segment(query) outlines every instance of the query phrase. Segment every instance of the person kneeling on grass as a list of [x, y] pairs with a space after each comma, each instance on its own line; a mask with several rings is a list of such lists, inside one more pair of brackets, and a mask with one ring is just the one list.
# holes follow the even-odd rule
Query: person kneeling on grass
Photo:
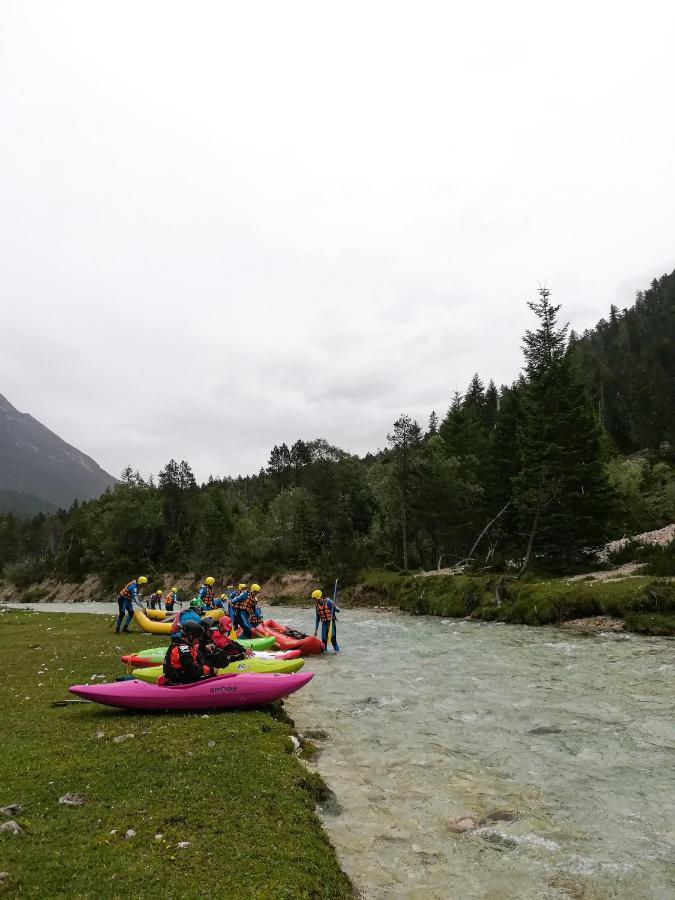
[[204, 632], [202, 627], [198, 622], [188, 621], [183, 624], [180, 636], [175, 636], [165, 656], [163, 664], [163, 673], [165, 681], [171, 685], [188, 684], [216, 675], [215, 668], [204, 661], [200, 644]]
[[329, 640], [332, 645], [335, 652], [339, 652], [339, 648], [336, 635], [336, 612], [341, 611], [333, 601], [323, 597], [321, 591], [318, 589], [312, 592], [311, 596], [315, 603], [316, 613], [314, 636], [317, 635], [319, 624], [321, 625], [321, 639], [327, 651]]
[[252, 655], [252, 652], [247, 650], [238, 643], [229, 638], [229, 628], [222, 620], [217, 623], [208, 616], [201, 620], [204, 636], [201, 641], [201, 650], [206, 663], [217, 668], [224, 668], [233, 662], [239, 661]]

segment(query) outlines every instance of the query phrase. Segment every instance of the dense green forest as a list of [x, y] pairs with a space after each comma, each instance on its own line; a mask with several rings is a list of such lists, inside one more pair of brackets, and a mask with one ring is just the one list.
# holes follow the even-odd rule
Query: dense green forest
[[74, 578], [96, 571], [109, 581], [141, 572], [182, 571], [265, 574], [300, 567], [351, 581], [365, 568], [428, 569], [465, 562], [480, 568], [559, 571], [585, 564], [591, 549], [614, 537], [658, 527], [675, 520], [674, 444], [675, 440], [675, 273], [652, 283], [629, 310], [611, 309], [609, 319], [580, 337], [568, 333], [545, 287], [531, 303], [532, 327], [523, 337], [524, 367], [516, 383], [498, 388], [475, 375], [464, 393], [455, 393], [441, 419], [433, 411], [425, 428], [403, 413], [391, 428], [385, 449], [359, 458], [319, 439], [272, 447], [267, 467], [254, 476], [214, 479], [198, 486], [187, 462], [170, 461], [155, 479], [146, 480], [128, 466], [117, 485], [97, 499], [51, 515], [20, 519], [10, 514], [0, 515], [0, 564], [5, 575], [21, 585], [48, 575]]

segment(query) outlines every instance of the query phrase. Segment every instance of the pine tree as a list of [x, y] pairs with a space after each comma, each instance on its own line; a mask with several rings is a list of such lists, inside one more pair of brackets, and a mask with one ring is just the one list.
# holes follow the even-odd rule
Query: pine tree
[[528, 536], [524, 567], [528, 564], [534, 549], [554, 557], [564, 556], [568, 563], [578, 550], [600, 541], [611, 503], [611, 494], [603, 463], [601, 434], [596, 417], [586, 397], [583, 385], [575, 378], [569, 356], [565, 351], [567, 326], [557, 327], [557, 314], [560, 307], [550, 305], [548, 289], [541, 288], [539, 302], [528, 304], [539, 319], [539, 328], [525, 333], [524, 346], [528, 383], [522, 394], [522, 426], [520, 436], [521, 471], [514, 481], [521, 526]]
[[494, 380], [490, 380], [488, 387], [485, 392], [485, 400], [483, 414], [483, 420], [484, 424], [488, 430], [494, 429], [499, 411], [500, 399]]
[[408, 518], [415, 486], [415, 476], [418, 465], [422, 434], [418, 423], [406, 415], [402, 415], [394, 424], [394, 430], [387, 437], [393, 452], [393, 465], [399, 492], [400, 506], [403, 568], [408, 569]]
[[568, 324], [560, 328], [557, 327], [557, 315], [562, 305], [550, 305], [550, 290], [545, 287], [541, 287], [538, 292], [540, 297], [537, 301], [528, 301], [527, 305], [535, 314], [539, 320], [539, 326], [536, 331], [527, 330], [523, 339], [523, 350], [525, 355], [527, 376], [531, 379], [547, 372], [556, 364], [561, 362], [565, 355], [567, 339]]

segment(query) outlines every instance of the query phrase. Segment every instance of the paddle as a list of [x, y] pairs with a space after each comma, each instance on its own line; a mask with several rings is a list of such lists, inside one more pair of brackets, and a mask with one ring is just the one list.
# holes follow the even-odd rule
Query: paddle
[[332, 638], [333, 626], [333, 622], [335, 614], [335, 607], [337, 592], [338, 579], [336, 578], [334, 585], [333, 598], [333, 607], [327, 635], [326, 650], [328, 649], [328, 644], [331, 643]]
[[60, 700], [51, 702], [50, 705], [52, 707], [66, 707], [71, 705], [80, 704], [85, 704], [93, 702], [85, 699], [73, 699], [71, 700]]

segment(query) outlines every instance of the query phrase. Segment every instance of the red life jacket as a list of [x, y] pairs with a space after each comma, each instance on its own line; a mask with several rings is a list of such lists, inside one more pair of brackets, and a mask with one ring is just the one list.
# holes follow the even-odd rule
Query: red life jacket
[[316, 601], [316, 611], [321, 622], [330, 622], [332, 618], [332, 610], [327, 599], [321, 599]]
[[176, 600], [175, 592], [168, 592], [164, 599], [165, 606], [173, 606]]
[[210, 633], [209, 638], [218, 648], [224, 648], [231, 644], [232, 642], [228, 636], [217, 629], [213, 629]]
[[211, 672], [210, 667], [202, 663], [198, 642], [188, 644], [185, 640], [173, 644], [166, 653], [163, 665], [163, 675], [172, 683], [191, 683], [202, 677], [208, 676]]
[[[180, 644], [175, 644], [169, 650], [167, 663], [173, 670], [182, 670], [183, 667], [181, 657], [181, 648]], [[197, 660], [197, 653], [195, 647], [190, 647], [190, 654], [195, 663]]]
[[[202, 599], [203, 604], [208, 607], [212, 609], [214, 597], [213, 587], [206, 585], [202, 585], [205, 589], [205, 593]], [[199, 593], [201, 594], [201, 588]]]

